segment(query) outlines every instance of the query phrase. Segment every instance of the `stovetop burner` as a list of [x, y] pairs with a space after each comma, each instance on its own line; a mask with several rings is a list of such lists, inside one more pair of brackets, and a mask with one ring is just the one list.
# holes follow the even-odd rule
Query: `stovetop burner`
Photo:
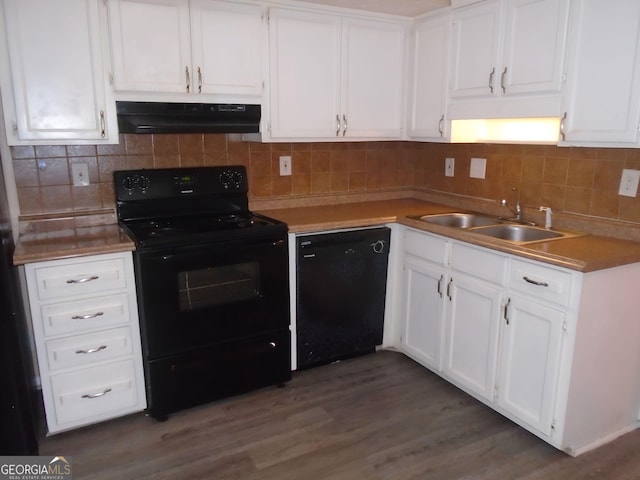
[[127, 230], [139, 247], [161, 245], [172, 245], [265, 235], [269, 234], [270, 229], [277, 229], [279, 233], [286, 232], [286, 224], [251, 212], [248, 208], [246, 169], [241, 166], [229, 167], [202, 167], [198, 168], [121, 171], [114, 174], [119, 224]]

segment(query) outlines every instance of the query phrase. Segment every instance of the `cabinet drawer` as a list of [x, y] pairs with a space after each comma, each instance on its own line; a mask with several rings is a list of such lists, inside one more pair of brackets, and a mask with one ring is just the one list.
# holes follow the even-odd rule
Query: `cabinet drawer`
[[79, 367], [90, 366], [95, 363], [115, 359], [132, 354], [133, 349], [131, 337], [131, 331], [129, 327], [120, 328], [63, 338], [46, 342], [46, 348], [50, 371], [71, 367]]
[[71, 302], [43, 305], [41, 309], [41, 314], [45, 336], [69, 333], [81, 332], [98, 328], [104, 328], [117, 324], [130, 323], [130, 317], [128, 294], [119, 294]]
[[37, 292], [39, 300], [57, 299], [79, 295], [98, 293], [116, 289], [126, 288], [125, 262], [124, 258], [113, 258], [106, 260], [86, 261], [68, 265], [43, 266], [34, 268], [34, 274], [37, 288]]
[[454, 269], [469, 275], [500, 285], [504, 285], [506, 280], [506, 270], [508, 259], [501, 255], [482, 249], [469, 246], [465, 244], [453, 243], [451, 257], [451, 267]]
[[134, 364], [131, 360], [89, 368], [74, 372], [51, 376], [52, 396], [54, 402], [56, 421], [60, 425], [85, 419], [102, 418], [111, 412], [115, 414], [132, 412], [139, 402], [137, 391]]
[[545, 266], [514, 259], [512, 264], [509, 282], [509, 287], [513, 290], [533, 296], [539, 299], [545, 299], [563, 305], [568, 305], [572, 280], [572, 273]]
[[406, 229], [404, 241], [404, 251], [412, 254], [424, 259], [440, 265], [445, 265], [447, 248], [447, 240], [427, 234], [422, 233]]

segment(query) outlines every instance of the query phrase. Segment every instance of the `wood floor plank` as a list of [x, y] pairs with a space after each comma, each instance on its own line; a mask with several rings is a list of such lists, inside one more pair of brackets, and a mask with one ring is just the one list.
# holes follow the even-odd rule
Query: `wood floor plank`
[[505, 480], [640, 479], [640, 430], [630, 433], [610, 444], [576, 458], [570, 458], [399, 353], [384, 351], [297, 373], [285, 388], [271, 387], [176, 413], [165, 422], [157, 422], [141, 413], [43, 439], [40, 446], [41, 454], [73, 456], [75, 479], [137, 479], [296, 480], [440, 480]]

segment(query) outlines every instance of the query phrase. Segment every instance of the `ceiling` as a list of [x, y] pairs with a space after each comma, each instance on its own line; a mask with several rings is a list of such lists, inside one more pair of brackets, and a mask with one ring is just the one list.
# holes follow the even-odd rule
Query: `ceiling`
[[373, 12], [398, 15], [411, 17], [416, 16], [444, 7], [451, 6], [451, 0], [299, 0], [303, 2], [368, 11]]

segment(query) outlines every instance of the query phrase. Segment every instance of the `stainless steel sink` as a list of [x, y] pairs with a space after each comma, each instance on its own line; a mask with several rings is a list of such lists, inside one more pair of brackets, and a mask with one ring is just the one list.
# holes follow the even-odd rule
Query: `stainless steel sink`
[[443, 214], [434, 214], [415, 217], [423, 221], [443, 226], [459, 228], [469, 228], [499, 224], [503, 223], [498, 218], [470, 213], [445, 213]]
[[564, 233], [527, 225], [505, 224], [475, 228], [472, 232], [511, 242], [529, 242], [554, 239], [567, 237], [572, 235]]

